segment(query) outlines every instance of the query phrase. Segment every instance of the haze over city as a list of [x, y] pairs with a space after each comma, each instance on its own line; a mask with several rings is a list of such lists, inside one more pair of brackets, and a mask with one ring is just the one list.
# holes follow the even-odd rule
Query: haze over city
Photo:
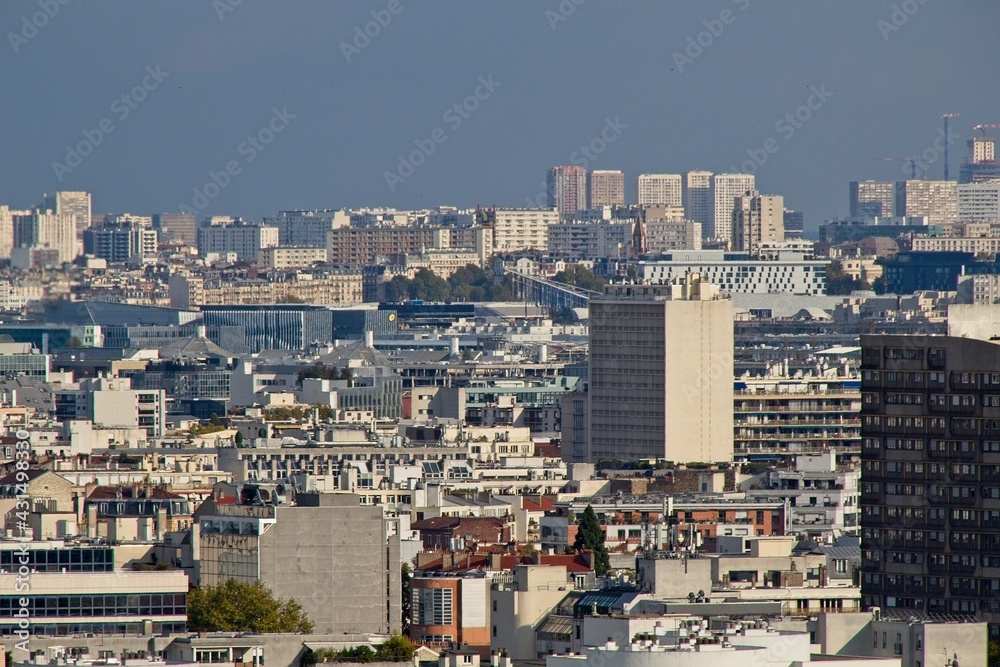
[[[947, 3], [934, 1], [805, 3], [726, 0], [704, 3], [509, 2], [489, 5], [401, 1], [393, 14], [386, 3], [274, 3], [221, 1], [65, 3], [35, 32], [23, 25], [40, 7], [34, 2], [5, 2], [0, 9], [7, 44], [0, 79], [11, 101], [5, 111], [4, 151], [19, 158], [0, 166], [0, 201], [29, 208], [40, 191], [83, 190], [94, 192], [94, 211], [175, 211], [230, 160], [239, 160], [242, 172], [199, 212], [259, 218], [287, 208], [359, 206], [526, 206], [544, 191], [545, 168], [575, 160], [591, 169], [622, 169], [627, 174], [627, 201], [634, 201], [634, 177], [642, 172], [736, 171], [772, 137], [779, 149], [754, 167], [760, 191], [783, 193], [788, 207], [804, 211], [808, 230], [844, 212], [846, 181], [867, 178], [894, 180], [905, 177], [903, 164], [876, 161], [875, 157], [919, 155], [938, 138], [940, 113], [960, 113], [953, 126], [962, 138], [951, 151], [954, 173], [973, 124], [1000, 121], [994, 29], [1000, 24], [1000, 5], [990, 2]], [[386, 176], [437, 128], [445, 138], [405, 182], [390, 188]], [[287, 127], [250, 163], [238, 146], [267, 125], [275, 108], [293, 115]], [[68, 174], [53, 166], [105, 118], [115, 128]], [[807, 102], [812, 86], [832, 94], [798, 127], [777, 125]], [[499, 84], [464, 118], [446, 113], [476, 91], [481, 76]], [[599, 136], [609, 118], [627, 128], [592, 159], [578, 151]], [[138, 103], [124, 105], [120, 98], [142, 85], [148, 65], [163, 73]], [[941, 179], [940, 159], [927, 176]]]

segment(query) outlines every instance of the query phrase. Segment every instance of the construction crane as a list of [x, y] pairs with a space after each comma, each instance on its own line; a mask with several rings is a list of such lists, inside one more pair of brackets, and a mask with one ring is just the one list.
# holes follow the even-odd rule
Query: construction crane
[[960, 116], [956, 113], [943, 113], [940, 117], [943, 121], [944, 137], [944, 180], [949, 181], [949, 146], [950, 142], [949, 125], [950, 119]]
[[911, 156], [909, 157], [877, 157], [876, 160], [887, 161], [896, 161], [910, 164], [911, 179], [916, 180], [917, 178], [917, 166], [922, 163], [922, 158], [919, 156]]
[[1000, 124], [981, 124], [977, 125], [973, 125], [972, 129], [981, 131], [984, 137], [986, 136], [986, 131], [990, 129], [1000, 129]]

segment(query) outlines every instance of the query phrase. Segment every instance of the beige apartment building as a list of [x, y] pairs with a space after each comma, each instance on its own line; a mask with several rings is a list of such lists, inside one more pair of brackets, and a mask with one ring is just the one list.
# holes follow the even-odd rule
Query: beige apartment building
[[327, 263], [327, 248], [305, 247], [270, 247], [261, 250], [258, 259], [258, 266], [265, 268], [279, 269], [307, 267], [317, 263]]
[[732, 240], [732, 224], [736, 198], [744, 195], [755, 190], [755, 176], [751, 174], [714, 174], [711, 178], [711, 199], [710, 203], [713, 208], [711, 223], [711, 227], [704, 230], [708, 237], [723, 240]]
[[929, 224], [938, 224], [952, 222], [958, 220], [957, 185], [956, 181], [921, 180], [896, 181], [895, 188], [895, 212], [896, 216], [917, 217], [926, 216]]
[[588, 461], [595, 462], [604, 459], [663, 459], [679, 462], [712, 462], [733, 460], [733, 303], [720, 295], [718, 287], [703, 280], [698, 274], [690, 273], [670, 284], [616, 284], [607, 286], [603, 297], [590, 300], [590, 363]]
[[616, 170], [595, 170], [589, 173], [589, 203], [588, 208], [592, 209], [607, 206], [621, 206], [625, 204], [624, 175], [622, 171]]
[[732, 223], [732, 250], [755, 253], [762, 245], [784, 242], [783, 197], [762, 195], [756, 192], [736, 197]]
[[702, 224], [687, 220], [660, 219], [645, 222], [647, 237], [647, 253], [666, 252], [676, 250], [700, 250], [702, 246]]
[[205, 279], [201, 277], [176, 274], [170, 278], [168, 286], [171, 306], [178, 308], [206, 305], [270, 305], [284, 303], [303, 303], [316, 304], [339, 303], [359, 303], [363, 301], [363, 280], [361, 272], [317, 273], [291, 273], [276, 279]]
[[637, 181], [638, 206], [655, 206], [682, 207], [682, 179], [680, 174], [640, 174]]
[[559, 213], [555, 208], [547, 209], [526, 209], [496, 209], [493, 230], [495, 251], [499, 253], [512, 252], [529, 249], [547, 250], [549, 241], [549, 228], [559, 222]]

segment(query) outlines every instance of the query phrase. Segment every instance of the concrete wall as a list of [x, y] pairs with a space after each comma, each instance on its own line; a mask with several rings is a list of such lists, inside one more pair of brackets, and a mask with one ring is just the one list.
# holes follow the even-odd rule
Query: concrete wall
[[276, 507], [276, 523], [260, 536], [260, 578], [275, 594], [283, 598], [295, 598], [305, 609], [319, 633], [364, 633], [397, 631], [401, 624], [400, 575], [398, 534], [386, 539], [386, 527], [380, 508], [319, 506], [315, 507]]
[[817, 616], [815, 635], [815, 641], [820, 647], [820, 653], [826, 654], [859, 655], [869, 655], [871, 643], [870, 629], [871, 613], [859, 613], [857, 614], [821, 614]]
[[696, 594], [701, 590], [711, 595], [713, 561], [708, 559], [646, 559], [640, 558], [636, 560], [637, 581], [641, 590], [650, 590], [656, 597], [673, 598], [686, 598], [691, 591]]

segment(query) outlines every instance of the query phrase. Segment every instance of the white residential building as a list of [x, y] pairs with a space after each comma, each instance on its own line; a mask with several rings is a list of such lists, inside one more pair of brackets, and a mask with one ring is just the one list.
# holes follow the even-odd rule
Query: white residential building
[[97, 426], [110, 427], [136, 427], [144, 429], [149, 438], [163, 438], [165, 431], [165, 391], [161, 389], [153, 390], [133, 390], [129, 378], [99, 378], [83, 378], [75, 389], [58, 390], [55, 395], [56, 415], [60, 421], [89, 420]]
[[260, 249], [258, 263], [259, 267], [278, 269], [308, 267], [318, 263], [326, 263], [328, 255], [324, 237], [324, 243], [323, 247], [279, 246]]
[[549, 229], [548, 251], [554, 255], [571, 259], [585, 259], [615, 257], [629, 257], [631, 251], [633, 223], [628, 221], [614, 220], [586, 222], [577, 221], [554, 224]]
[[682, 184], [681, 174], [640, 174], [637, 181], [638, 201], [638, 206], [656, 206], [683, 207]]
[[755, 190], [755, 176], [751, 174], [714, 174], [711, 178], [711, 204], [713, 208], [712, 225], [703, 230], [707, 237], [728, 241], [732, 239], [732, 225], [733, 215], [736, 205], [736, 198]]
[[698, 273], [706, 280], [719, 286], [724, 293], [737, 294], [752, 294], [783, 293], [813, 295], [825, 295], [825, 277], [828, 261], [806, 259], [802, 252], [777, 252], [777, 259], [769, 260], [752, 259], [746, 253], [729, 253], [719, 250], [702, 250], [698, 251], [678, 251], [671, 253], [663, 260], [641, 261], [637, 265], [639, 279], [667, 283], [690, 272]]
[[75, 214], [60, 214], [50, 210], [35, 210], [33, 211], [12, 211], [13, 232], [13, 247], [40, 249], [43, 248], [57, 251], [59, 262], [71, 262], [79, 255], [80, 247], [77, 241]]
[[327, 210], [317, 211], [293, 210], [291, 211], [280, 211], [275, 217], [267, 217], [262, 220], [263, 225], [277, 227], [279, 234], [279, 241], [282, 246], [300, 246], [320, 248], [326, 248], [327, 231], [341, 227], [349, 226], [351, 222], [351, 216], [344, 211]]
[[6, 259], [10, 257], [14, 244], [14, 234], [13, 213], [8, 206], [0, 206], [0, 259]]
[[51, 210], [58, 214], [69, 214], [75, 216], [75, 229], [77, 236], [82, 235], [83, 230], [91, 225], [92, 205], [90, 193], [81, 191], [57, 191], [53, 193], [46, 193], [43, 198], [42, 209]]
[[834, 450], [828, 450], [820, 453], [797, 455], [794, 470], [773, 470], [767, 473], [759, 489], [746, 492], [749, 499], [787, 500], [791, 513], [790, 520], [792, 531], [818, 537], [834, 531], [853, 534], [858, 533], [860, 524], [860, 467], [838, 467]]
[[234, 222], [225, 224], [204, 226], [198, 229], [198, 245], [199, 255], [204, 257], [209, 253], [220, 253], [235, 252], [240, 259], [255, 262], [259, 260], [261, 249], [279, 246], [279, 232], [277, 227]]
[[529, 249], [543, 250], [548, 248], [549, 236], [549, 228], [559, 222], [559, 212], [556, 208], [528, 209], [496, 209], [494, 221], [494, 249], [496, 253], [513, 252]]
[[957, 214], [959, 220], [965, 221], [995, 220], [1000, 219], [1000, 181], [963, 184], [957, 185]]
[[707, 234], [712, 229], [714, 212], [711, 202], [711, 188], [712, 172], [704, 171], [693, 171], [684, 173], [682, 183], [682, 204], [686, 218], [702, 224], [703, 232]]

